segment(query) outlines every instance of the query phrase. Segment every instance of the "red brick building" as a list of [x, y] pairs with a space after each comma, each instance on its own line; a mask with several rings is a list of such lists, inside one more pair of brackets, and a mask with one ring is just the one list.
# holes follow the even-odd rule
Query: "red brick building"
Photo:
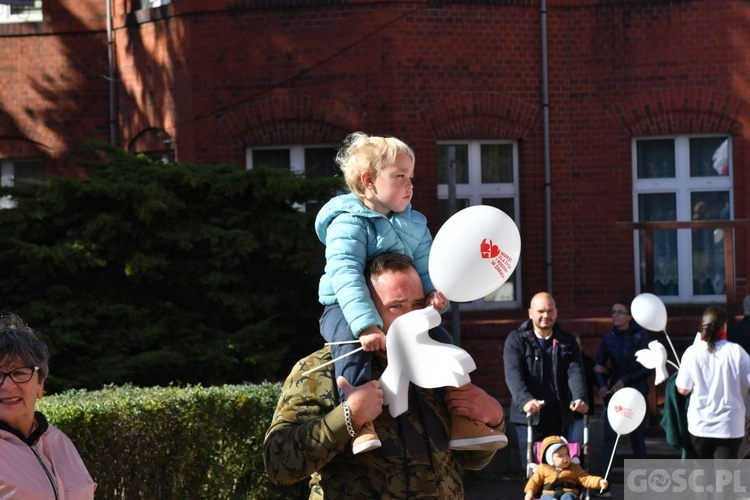
[[724, 240], [733, 236], [720, 227], [655, 230], [652, 255], [645, 252], [645, 236], [623, 222], [646, 221], [740, 220], [750, 218], [747, 160], [750, 149], [750, 58], [750, 3], [740, 0], [411, 0], [35, 0], [31, 9], [0, 5], [0, 54], [3, 62], [0, 98], [0, 159], [4, 183], [47, 175], [76, 174], [68, 159], [81, 152], [84, 138], [109, 140], [122, 148], [184, 162], [230, 162], [244, 169], [260, 164], [289, 167], [309, 175], [331, 175], [331, 153], [347, 133], [356, 130], [402, 138], [417, 154], [415, 207], [427, 215], [435, 234], [448, 213], [448, 165], [455, 164], [457, 207], [490, 203], [514, 217], [522, 237], [522, 257], [514, 278], [494, 296], [461, 306], [462, 342], [481, 365], [476, 376], [498, 394], [504, 395], [501, 354], [504, 336], [525, 317], [530, 296], [547, 288], [556, 296], [563, 326], [582, 332], [587, 351], [592, 352], [608, 323], [611, 302], [649, 290], [661, 295], [670, 312], [669, 332], [691, 337], [697, 326], [697, 313], [708, 303], [726, 304], [736, 315], [745, 292], [750, 252], [746, 227], [735, 229], [731, 266], [733, 281], [726, 283]]

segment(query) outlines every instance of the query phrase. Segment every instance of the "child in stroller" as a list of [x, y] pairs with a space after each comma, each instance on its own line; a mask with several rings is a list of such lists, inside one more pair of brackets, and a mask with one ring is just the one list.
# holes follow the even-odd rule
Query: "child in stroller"
[[538, 491], [542, 491], [541, 500], [547, 500], [557, 499], [564, 500], [578, 500], [587, 488], [607, 488], [608, 481], [598, 476], [589, 475], [581, 466], [571, 460], [568, 441], [563, 436], [548, 436], [542, 442], [539, 453], [539, 464], [533, 467], [533, 472], [524, 489], [525, 495], [525, 500], [532, 500]]

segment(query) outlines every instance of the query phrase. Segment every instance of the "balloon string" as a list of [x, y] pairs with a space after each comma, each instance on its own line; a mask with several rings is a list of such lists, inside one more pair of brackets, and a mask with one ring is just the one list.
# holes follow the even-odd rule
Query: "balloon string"
[[[606, 472], [604, 478], [604, 480], [606, 480], [610, 471], [610, 470], [613, 460], [617, 447], [618, 442], [620, 437], [620, 435], [618, 432], [616, 439], [612, 452]], [[604, 488], [601, 488], [600, 493], [604, 491]]]
[[364, 347], [361, 347], [354, 350], [315, 367], [305, 372], [301, 376], [303, 377], [317, 370], [327, 366], [334, 363], [339, 360], [354, 354], [364, 349]]
[[671, 339], [667, 333], [664, 329], [664, 333], [669, 343], [677, 362], [677, 367], [679, 370], [680, 360], [680, 359], [671, 340]]

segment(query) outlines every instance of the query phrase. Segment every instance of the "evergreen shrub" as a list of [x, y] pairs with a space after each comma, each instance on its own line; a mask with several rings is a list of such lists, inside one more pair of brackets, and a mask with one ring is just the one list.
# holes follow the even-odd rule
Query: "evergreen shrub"
[[94, 480], [98, 483], [96, 499], [290, 499], [307, 497], [308, 491], [304, 481], [292, 487], [271, 485], [266, 476], [262, 455], [263, 440], [282, 388], [278, 383], [265, 382], [260, 384], [228, 385], [217, 387], [192, 386], [139, 388], [134, 386], [109, 386], [97, 391], [73, 390], [43, 398], [36, 408], [73, 440]]

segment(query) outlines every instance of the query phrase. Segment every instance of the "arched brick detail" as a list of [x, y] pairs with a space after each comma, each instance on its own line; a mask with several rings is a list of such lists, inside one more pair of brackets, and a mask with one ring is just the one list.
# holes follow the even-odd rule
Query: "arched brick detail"
[[308, 143], [339, 141], [349, 132], [360, 128], [366, 116], [364, 111], [337, 101], [307, 96], [275, 96], [257, 101], [248, 102], [219, 117], [219, 121], [233, 140], [243, 145], [304, 144]]
[[742, 124], [749, 120], [747, 103], [731, 94], [713, 89], [685, 88], [687, 89], [670, 89], [651, 91], [633, 96], [626, 100], [612, 105], [608, 111], [610, 118], [630, 136], [644, 136], [707, 133], [737, 133]]
[[127, 150], [132, 153], [136, 153], [154, 151], [159, 151], [172, 149], [172, 143], [173, 141], [169, 134], [160, 128], [149, 128], [140, 132], [130, 143]]
[[434, 134], [437, 139], [473, 139], [477, 140], [502, 138], [523, 139], [535, 128], [541, 114], [540, 108], [504, 94], [496, 93], [472, 93], [452, 96], [420, 111], [419, 115], [424, 123]]
[[39, 156], [49, 157], [51, 153], [50, 148], [40, 143], [23, 138], [16, 137], [0, 136], [0, 159], [15, 158], [23, 158]]

